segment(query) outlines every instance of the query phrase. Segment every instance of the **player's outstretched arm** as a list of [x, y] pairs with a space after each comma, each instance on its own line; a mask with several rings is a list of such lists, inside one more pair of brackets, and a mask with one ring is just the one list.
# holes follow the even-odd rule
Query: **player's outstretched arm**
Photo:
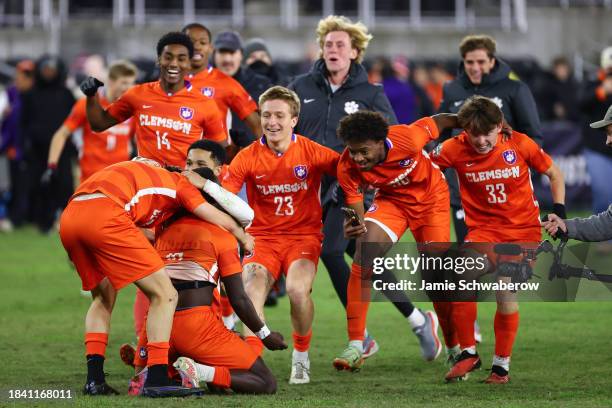
[[250, 253], [254, 247], [254, 242], [253, 237], [246, 233], [236, 222], [232, 217], [216, 208], [207, 202], [198, 206], [193, 212], [199, 218], [206, 221], [220, 226], [234, 235], [245, 252]]
[[206, 180], [202, 189], [214, 199], [223, 209], [240, 223], [242, 227], [246, 227], [251, 224], [254, 218], [254, 211], [246, 202], [236, 195], [228, 191], [213, 181]]
[[241, 275], [237, 273], [223, 278], [222, 279], [224, 286], [231, 304], [241, 321], [254, 333], [258, 336], [269, 350], [279, 350], [286, 349], [287, 345], [284, 341], [283, 336], [277, 332], [271, 332], [259, 317], [250, 299], [245, 291]]
[[439, 132], [443, 132], [445, 130], [451, 130], [455, 128], [460, 128], [456, 114], [444, 113], [440, 113], [432, 116], [431, 117], [435, 122]]
[[89, 77], [81, 83], [80, 88], [83, 93], [87, 96], [86, 107], [87, 118], [93, 131], [100, 132], [106, 130], [120, 122], [103, 109], [99, 102], [97, 94], [97, 89], [105, 84], [93, 77]]
[[550, 182], [551, 193], [553, 201], [555, 208], [553, 212], [563, 219], [566, 218], [565, 210], [564, 206], [565, 200], [565, 190], [564, 177], [562, 172], [558, 166], [553, 162], [549, 169], [543, 173], [549, 178]]

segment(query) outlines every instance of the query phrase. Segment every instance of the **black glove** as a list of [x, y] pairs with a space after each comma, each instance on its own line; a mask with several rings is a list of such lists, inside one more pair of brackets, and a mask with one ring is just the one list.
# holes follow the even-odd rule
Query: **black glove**
[[53, 182], [55, 180], [57, 171], [56, 166], [49, 166], [42, 175], [40, 180], [41, 186], [46, 187], [50, 186]]
[[565, 208], [564, 204], [554, 203], [553, 206], [553, 213], [557, 215], [560, 218], [565, 220], [567, 217]]
[[235, 145], [242, 148], [250, 145], [254, 140], [249, 134], [245, 131], [234, 129], [230, 129], [229, 134], [232, 141]]
[[80, 89], [85, 95], [90, 97], [95, 95], [97, 91], [98, 88], [104, 85], [104, 83], [93, 77], [87, 77], [80, 85]]

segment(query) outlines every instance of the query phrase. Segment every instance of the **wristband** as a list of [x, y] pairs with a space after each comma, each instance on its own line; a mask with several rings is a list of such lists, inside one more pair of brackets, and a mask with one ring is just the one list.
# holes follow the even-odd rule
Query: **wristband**
[[267, 326], [267, 325], [263, 324], [265, 325], [256, 333], [255, 333], [257, 337], [261, 340], [265, 339], [271, 332]]
[[553, 213], [560, 217], [562, 219], [566, 219], [567, 217], [565, 207], [563, 204], [558, 203], [554, 203], [553, 206]]

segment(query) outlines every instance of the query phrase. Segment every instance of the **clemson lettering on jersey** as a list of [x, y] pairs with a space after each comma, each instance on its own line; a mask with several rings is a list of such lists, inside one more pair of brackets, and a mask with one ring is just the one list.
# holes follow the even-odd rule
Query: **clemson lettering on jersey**
[[308, 185], [306, 181], [301, 182], [289, 184], [283, 184], [261, 185], [257, 184], [256, 186], [258, 191], [262, 194], [265, 195], [284, 193], [294, 193], [303, 190], [308, 190]]
[[499, 179], [520, 178], [520, 166], [515, 166], [510, 168], [498, 169], [484, 171], [474, 172], [466, 172], [465, 175], [467, 181], [475, 183]]
[[139, 122], [141, 126], [156, 127], [164, 128], [172, 130], [183, 133], [188, 135], [190, 133], [192, 125], [190, 123], [176, 120], [171, 118], [167, 118], [153, 115], [143, 114], [139, 114]]

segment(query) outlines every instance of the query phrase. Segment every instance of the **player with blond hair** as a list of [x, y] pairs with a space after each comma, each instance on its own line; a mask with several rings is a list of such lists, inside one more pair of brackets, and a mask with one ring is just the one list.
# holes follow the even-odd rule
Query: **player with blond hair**
[[[259, 315], [263, 320], [263, 308], [266, 297], [272, 286], [282, 273], [286, 275], [286, 290], [290, 302], [294, 344], [290, 384], [301, 384], [310, 382], [310, 363], [308, 351], [310, 346], [314, 308], [311, 292], [316, 273], [322, 238], [322, 210], [318, 195], [323, 174], [335, 176], [339, 154], [302, 136], [294, 133], [300, 109], [300, 101], [294, 92], [284, 87], [276, 86], [267, 90], [259, 99], [264, 135], [250, 146], [239, 152], [229, 166], [222, 185], [229, 190], [237, 193], [246, 182], [248, 201], [252, 204], [255, 215], [252, 225], [246, 229], [255, 239], [257, 247], [253, 254], [243, 260], [243, 274], [246, 290]], [[246, 340], [257, 349], [262, 350], [261, 340], [246, 329]]]

